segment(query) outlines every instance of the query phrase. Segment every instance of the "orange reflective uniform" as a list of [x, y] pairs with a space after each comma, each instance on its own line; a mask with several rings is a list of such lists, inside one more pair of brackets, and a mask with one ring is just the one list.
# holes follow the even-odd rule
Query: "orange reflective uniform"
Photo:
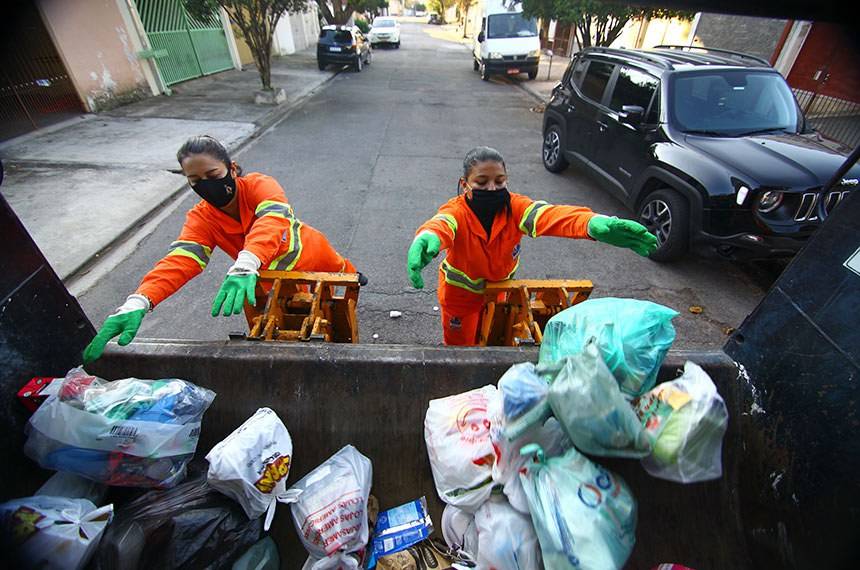
[[482, 294], [487, 282], [502, 281], [513, 277], [519, 265], [520, 241], [524, 235], [531, 237], [547, 236], [590, 239], [587, 232], [588, 223], [595, 213], [584, 207], [551, 205], [543, 201], [534, 201], [525, 196], [511, 193], [511, 212], [500, 211], [494, 219], [489, 240], [478, 218], [467, 204], [465, 196], [459, 196], [450, 200], [439, 209], [438, 213], [420, 227], [417, 232], [431, 231], [439, 237], [442, 249], [447, 249], [446, 257], [440, 265], [438, 296], [442, 312], [445, 344], [475, 344], [479, 313], [483, 304]]
[[261, 269], [336, 272], [356, 272], [355, 267], [334, 249], [323, 234], [295, 217], [282, 188], [275, 179], [258, 172], [236, 178], [239, 222], [206, 201], [201, 201], [190, 210], [178, 239], [171, 244], [168, 252], [143, 279], [136, 292], [149, 298], [154, 307], [179, 289], [188, 281], [203, 271], [215, 246], [235, 260], [240, 250], [248, 250], [261, 260]]

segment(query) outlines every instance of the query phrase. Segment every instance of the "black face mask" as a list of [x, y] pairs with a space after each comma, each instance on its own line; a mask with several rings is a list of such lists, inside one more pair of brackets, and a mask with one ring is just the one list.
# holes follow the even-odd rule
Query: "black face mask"
[[236, 191], [236, 182], [228, 170], [227, 175], [219, 179], [202, 179], [192, 185], [192, 189], [204, 200], [216, 207], [221, 208], [229, 204], [235, 195]]
[[488, 238], [490, 237], [494, 218], [498, 212], [510, 207], [510, 195], [506, 187], [495, 190], [491, 190], [473, 189], [471, 199], [466, 201], [471, 210], [475, 213], [486, 232]]

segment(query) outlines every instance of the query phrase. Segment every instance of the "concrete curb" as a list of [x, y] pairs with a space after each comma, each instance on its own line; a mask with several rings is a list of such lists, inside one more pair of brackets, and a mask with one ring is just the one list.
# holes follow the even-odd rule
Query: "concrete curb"
[[545, 100], [544, 95], [539, 92], [530, 86], [529, 83], [521, 82], [516, 85], [521, 89], [527, 94], [533, 98], [539, 103], [544, 104], [550, 100], [548, 96]]
[[[172, 191], [166, 198], [131, 223], [106, 245], [64, 276], [61, 280], [75, 296], [80, 296], [93, 286], [103, 277], [108, 274], [121, 259], [109, 261], [111, 253], [119, 249], [122, 244], [135, 237], [144, 238], [153, 220], [159, 218], [161, 213], [170, 213], [177, 207], [190, 187], [186, 182]], [[252, 133], [228, 149], [234, 156], [238, 156], [266, 132], [287, 118], [296, 110], [317, 94], [342, 71], [338, 70], [333, 72], [316, 86], [293, 101], [274, 108], [261, 119]]]

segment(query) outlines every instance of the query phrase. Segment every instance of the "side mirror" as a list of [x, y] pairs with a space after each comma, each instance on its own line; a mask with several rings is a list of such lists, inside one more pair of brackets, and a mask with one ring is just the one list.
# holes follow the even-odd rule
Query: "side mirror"
[[636, 105], [622, 105], [622, 112], [620, 115], [620, 121], [625, 124], [635, 127], [641, 126], [645, 111], [643, 107]]
[[479, 32], [478, 36], [477, 37], [478, 42], [481, 43], [485, 41], [485, 36], [484, 32]]

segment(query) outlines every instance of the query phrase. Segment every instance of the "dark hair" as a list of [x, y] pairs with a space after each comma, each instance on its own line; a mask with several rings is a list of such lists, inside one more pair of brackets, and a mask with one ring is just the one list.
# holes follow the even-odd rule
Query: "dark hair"
[[[231, 166], [231, 158], [225, 146], [219, 141], [213, 137], [208, 135], [198, 135], [190, 138], [183, 144], [177, 152], [177, 159], [181, 167], [184, 158], [185, 159], [192, 155], [205, 154], [223, 162], [229, 170]], [[242, 175], [242, 168], [237, 166], [237, 174]]]
[[[479, 146], [473, 148], [466, 153], [463, 163], [463, 179], [468, 178], [472, 169], [477, 163], [489, 161], [501, 163], [506, 172], [506, 165], [504, 159], [499, 151], [490, 147], [484, 146]], [[512, 208], [510, 198], [510, 194], [508, 194], [503, 208], [508, 216], [512, 216]], [[459, 182], [458, 184], [458, 196], [459, 194]]]
[[463, 177], [468, 178], [472, 168], [479, 162], [491, 161], [501, 163], [506, 170], [505, 161], [501, 154], [495, 149], [485, 146], [478, 146], [468, 151], [465, 156], [463, 163]]

